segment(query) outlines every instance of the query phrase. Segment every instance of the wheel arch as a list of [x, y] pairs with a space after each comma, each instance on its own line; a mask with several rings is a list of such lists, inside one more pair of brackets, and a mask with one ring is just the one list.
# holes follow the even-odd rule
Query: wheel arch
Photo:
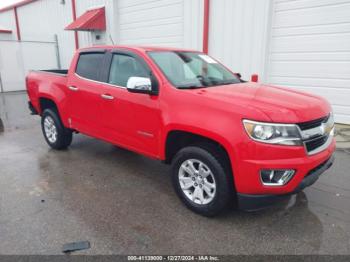
[[54, 109], [58, 111], [58, 107], [56, 102], [55, 101], [55, 100], [50, 97], [44, 96], [40, 96], [39, 99], [39, 113], [42, 114], [45, 109]]
[[[169, 160], [168, 157], [169, 150], [168, 146], [169, 146], [172, 140], [173, 140], [173, 143], [178, 142], [172, 139], [176, 138], [180, 138], [182, 139], [186, 138], [190, 140], [188, 141], [193, 141], [193, 139], [197, 139], [210, 142], [215, 143], [219, 145], [224, 149], [225, 149], [226, 153], [230, 156], [229, 152], [233, 152], [232, 147], [229, 141], [223, 137], [209, 130], [199, 128], [195, 128], [183, 126], [174, 126], [168, 126], [164, 136], [163, 143], [163, 157], [165, 161]], [[193, 138], [192, 140], [189, 138]]]
[[193, 130], [179, 129], [174, 129], [167, 132], [166, 138], [164, 144], [164, 163], [170, 164], [175, 155], [183, 148], [187, 146], [200, 146], [208, 150], [213, 149], [217, 152], [223, 157], [219, 159], [223, 164], [229, 175], [235, 189], [234, 174], [232, 159], [233, 150], [227, 140], [208, 131], [204, 131], [193, 132]]

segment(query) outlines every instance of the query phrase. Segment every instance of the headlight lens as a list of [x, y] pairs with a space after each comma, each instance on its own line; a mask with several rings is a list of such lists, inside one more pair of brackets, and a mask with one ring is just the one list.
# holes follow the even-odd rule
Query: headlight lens
[[299, 130], [297, 126], [293, 124], [279, 124], [258, 122], [249, 120], [243, 120], [244, 127], [249, 136], [254, 140], [261, 142], [273, 144], [288, 145], [302, 145], [302, 141], [301, 136]]

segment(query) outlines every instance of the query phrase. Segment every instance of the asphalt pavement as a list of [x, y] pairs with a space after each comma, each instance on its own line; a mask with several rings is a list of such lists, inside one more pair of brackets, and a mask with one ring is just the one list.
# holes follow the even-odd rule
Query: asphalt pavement
[[233, 210], [219, 217], [207, 218], [197, 215], [185, 208], [173, 191], [169, 177], [169, 167], [159, 162], [95, 139], [76, 134], [72, 145], [68, 150], [59, 152], [50, 149], [45, 142], [40, 129], [40, 117], [30, 115], [26, 104], [27, 98], [25, 93], [0, 94], [0, 254], [61, 254], [63, 244], [78, 241], [90, 241], [91, 248], [77, 252], [77, 254], [259, 254], [350, 254], [350, 148], [346, 142], [350, 128], [342, 126], [342, 142], [336, 152], [336, 161], [332, 169], [328, 171], [311, 187], [286, 201], [266, 210], [250, 213]]

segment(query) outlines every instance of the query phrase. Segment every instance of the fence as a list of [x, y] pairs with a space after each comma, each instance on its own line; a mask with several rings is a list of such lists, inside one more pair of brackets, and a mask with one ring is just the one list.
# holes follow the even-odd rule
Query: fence
[[29, 70], [52, 69], [60, 68], [59, 50], [56, 37], [56, 41], [49, 42], [37, 41], [22, 41], [0, 40], [0, 88], [1, 92], [18, 91], [25, 90], [25, 77]]

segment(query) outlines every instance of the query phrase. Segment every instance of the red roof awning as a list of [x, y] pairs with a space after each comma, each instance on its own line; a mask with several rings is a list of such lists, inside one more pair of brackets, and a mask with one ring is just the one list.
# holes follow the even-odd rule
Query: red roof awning
[[0, 28], [0, 33], [11, 34], [12, 34], [12, 30], [6, 29], [4, 29]]
[[105, 9], [104, 7], [100, 8], [86, 11], [84, 14], [79, 17], [73, 22], [66, 27], [65, 30], [83, 31], [87, 31], [96, 30], [104, 31], [106, 30], [106, 26]]

